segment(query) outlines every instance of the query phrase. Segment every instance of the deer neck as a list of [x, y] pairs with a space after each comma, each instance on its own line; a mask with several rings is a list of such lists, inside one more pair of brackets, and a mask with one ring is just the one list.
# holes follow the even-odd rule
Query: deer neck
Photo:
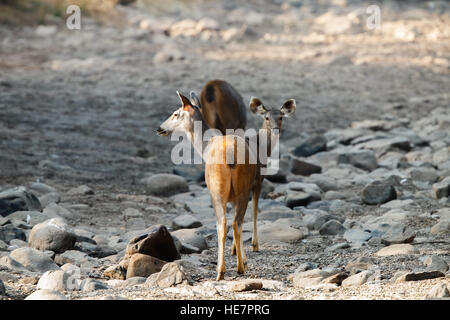
[[209, 128], [200, 111], [196, 110], [193, 117], [193, 121], [192, 125], [186, 133], [188, 138], [192, 144], [196, 152], [203, 158], [203, 153], [206, 149], [209, 142], [209, 140], [204, 141], [203, 137], [205, 133]]
[[266, 134], [267, 148], [267, 153], [268, 157], [270, 157], [272, 153], [273, 150], [278, 142], [280, 134], [280, 131], [276, 132], [273, 130], [269, 128], [263, 122], [262, 128]]

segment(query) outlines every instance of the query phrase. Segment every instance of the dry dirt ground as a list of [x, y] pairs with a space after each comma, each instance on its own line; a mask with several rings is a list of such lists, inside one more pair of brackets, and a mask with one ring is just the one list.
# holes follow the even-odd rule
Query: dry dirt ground
[[[52, 186], [62, 193], [62, 203], [89, 205], [70, 224], [100, 232], [121, 234], [130, 231], [122, 213], [133, 201], [142, 207], [153, 203], [141, 196], [145, 193], [138, 181], [147, 174], [171, 173], [175, 166], [170, 162], [171, 143], [153, 132], [179, 105], [175, 92], [199, 91], [209, 79], [225, 79], [238, 89], [247, 103], [251, 95], [261, 98], [266, 105], [276, 107], [289, 98], [297, 100], [297, 114], [285, 123], [282, 141], [295, 145], [295, 141], [306, 134], [319, 134], [335, 128], [347, 128], [355, 121], [369, 119], [408, 119], [413, 124], [436, 109], [449, 110], [450, 26], [450, 6], [447, 2], [393, 1], [381, 2], [381, 26], [373, 31], [366, 26], [368, 2], [344, 1], [266, 1], [262, 5], [256, 1], [212, 1], [167, 9], [151, 8], [147, 13], [133, 6], [119, 7], [120, 23], [100, 24], [83, 15], [81, 30], [68, 30], [63, 22], [53, 21], [57, 29], [7, 25], [0, 26], [0, 188], [28, 185], [38, 180]], [[449, 277], [418, 282], [369, 284], [353, 288], [341, 288], [330, 290], [294, 288], [287, 278], [302, 263], [313, 262], [325, 267], [332, 265], [341, 266], [360, 255], [370, 255], [379, 249], [368, 247], [324, 254], [323, 249], [332, 244], [335, 239], [313, 234], [299, 243], [262, 245], [260, 253], [253, 253], [248, 246], [249, 270], [245, 277], [236, 275], [234, 257], [227, 255], [227, 279], [260, 278], [282, 281], [287, 288], [238, 294], [225, 291], [206, 298], [258, 299], [346, 299], [357, 298], [380, 299], [422, 299], [435, 283], [450, 283]], [[160, 292], [134, 288], [130, 289], [112, 289], [106, 293], [131, 298], [205, 298], [201, 293], [183, 295], [179, 292]], [[421, 262], [407, 258], [386, 259], [377, 263], [384, 278], [389, 279], [396, 270], [411, 270]], [[206, 273], [199, 283], [209, 283], [215, 276], [216, 238], [207, 239], [211, 249], [205, 267]], [[200, 31], [186, 24], [174, 29], [173, 23], [189, 18], [196, 22], [207, 16], [217, 23], [213, 30]], [[438, 254], [449, 258], [448, 242], [417, 244], [423, 254]], [[91, 196], [67, 196], [66, 190], [87, 183], [96, 193]], [[145, 213], [146, 227], [155, 223], [171, 222], [148, 209]], [[24, 298], [35, 287], [18, 285], [12, 289], [18, 298]], [[164, 197], [163, 207], [175, 217], [177, 208], [171, 199]], [[424, 211], [440, 208], [446, 205], [425, 201], [417, 205]], [[380, 213], [377, 206], [363, 206], [363, 215]], [[98, 294], [76, 292], [67, 294], [72, 298], [84, 298]], [[250, 114], [248, 127], [259, 127], [259, 120]], [[433, 221], [425, 219], [420, 228], [432, 227]]]

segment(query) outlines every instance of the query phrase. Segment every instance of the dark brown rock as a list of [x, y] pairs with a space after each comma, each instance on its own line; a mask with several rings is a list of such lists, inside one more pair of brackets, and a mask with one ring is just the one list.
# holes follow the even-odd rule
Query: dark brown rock
[[301, 160], [299, 159], [293, 158], [292, 161], [292, 166], [291, 173], [304, 176], [308, 176], [315, 173], [321, 173], [322, 169], [321, 167]]
[[397, 278], [396, 282], [409, 281], [417, 281], [431, 279], [442, 277], [446, 277], [444, 273], [440, 271], [422, 271], [420, 272], [409, 272]]
[[162, 225], [155, 225], [149, 229], [148, 233], [134, 238], [130, 240], [127, 246], [126, 250], [126, 254], [130, 256], [136, 253], [140, 253], [154, 257], [164, 261], [171, 262], [175, 260], [179, 259], [179, 253], [176, 248], [172, 237], [166, 227]]

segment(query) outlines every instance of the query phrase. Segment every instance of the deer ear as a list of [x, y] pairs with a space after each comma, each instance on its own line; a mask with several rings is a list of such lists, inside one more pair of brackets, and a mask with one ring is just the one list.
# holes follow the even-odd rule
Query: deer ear
[[187, 111], [191, 111], [192, 107], [192, 105], [189, 99], [185, 96], [181, 94], [177, 91], [177, 95], [178, 95], [182, 104], [182, 106], [183, 110]]
[[195, 106], [201, 108], [201, 105], [199, 97], [196, 95], [194, 91], [191, 91], [190, 94], [190, 100], [193, 106]]
[[291, 100], [286, 101], [281, 108], [280, 111], [283, 115], [287, 117], [291, 115], [295, 112], [296, 108], [296, 103], [294, 99], [289, 99]]
[[250, 99], [249, 106], [251, 111], [256, 114], [260, 115], [264, 115], [267, 111], [260, 100], [257, 98], [253, 97]]

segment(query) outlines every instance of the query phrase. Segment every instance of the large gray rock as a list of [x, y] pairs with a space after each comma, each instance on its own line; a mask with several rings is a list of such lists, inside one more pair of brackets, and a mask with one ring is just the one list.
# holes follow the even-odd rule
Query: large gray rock
[[443, 180], [437, 183], [433, 184], [433, 190], [434, 194], [437, 199], [450, 196], [450, 176], [443, 179]]
[[174, 195], [174, 194], [188, 192], [189, 190], [188, 184], [184, 178], [176, 175], [170, 174], [157, 174], [152, 176], [141, 179], [141, 183], [146, 187], [147, 192], [159, 196], [166, 196], [166, 197]]
[[448, 271], [449, 267], [446, 261], [440, 257], [436, 255], [426, 257], [423, 262], [427, 267], [426, 266], [426, 271], [440, 271], [444, 273]]
[[54, 216], [61, 217], [65, 219], [73, 219], [75, 216], [71, 211], [55, 203], [50, 203], [43, 211], [43, 213], [48, 215], [50, 216]]
[[365, 230], [357, 229], [352, 229], [345, 231], [345, 232], [343, 236], [347, 241], [355, 243], [359, 243], [367, 241], [372, 237], [371, 233]]
[[339, 221], [333, 219], [331, 220], [330, 220], [325, 223], [320, 227], [319, 232], [322, 235], [337, 235], [344, 234], [344, 233], [346, 229], [345, 228]]
[[0, 192], [0, 216], [6, 216], [12, 213], [17, 211], [30, 210], [42, 211], [42, 207], [38, 199], [34, 194], [29, 192], [25, 187], [21, 186], [15, 188], [4, 190]]
[[181, 215], [175, 218], [172, 222], [172, 228], [175, 230], [180, 229], [193, 228], [197, 228], [202, 226], [202, 224], [198, 219], [193, 216], [189, 214], [184, 214], [186, 215]]
[[285, 202], [287, 207], [292, 208], [299, 206], [305, 206], [312, 202], [316, 201], [321, 200], [320, 188], [317, 185], [313, 184], [297, 182], [291, 182], [286, 186], [285, 195], [286, 193]]
[[362, 201], [367, 204], [372, 205], [376, 205], [388, 202], [397, 198], [397, 194], [395, 188], [390, 184], [386, 182], [375, 181], [364, 187], [362, 194]]
[[58, 270], [60, 269], [53, 261], [48, 254], [32, 248], [25, 247], [19, 248], [15, 250], [10, 253], [10, 257], [21, 264], [30, 271], [43, 273], [50, 270]]
[[258, 239], [261, 244], [273, 241], [289, 242], [296, 241], [303, 239], [307, 234], [307, 232], [291, 227], [288, 225], [277, 221], [273, 222], [268, 222], [264, 224], [258, 226]]
[[25, 300], [67, 300], [67, 298], [61, 293], [57, 291], [49, 290], [37, 290], [30, 295], [25, 298]]
[[179, 285], [192, 285], [193, 282], [190, 273], [192, 269], [192, 266], [181, 260], [179, 260], [166, 264], [159, 273], [155, 273], [148, 278], [145, 284], [149, 287], [153, 287], [166, 288]]
[[408, 228], [403, 224], [394, 224], [389, 227], [384, 233], [381, 238], [382, 243], [386, 245], [409, 243], [413, 242], [414, 239], [416, 235], [414, 231]]
[[51, 270], [53, 271], [48, 271], [43, 274], [40, 278], [37, 284], [37, 289], [42, 289], [56, 291], [63, 291], [74, 290], [78, 289], [78, 285], [76, 281], [71, 274], [62, 270]]
[[42, 223], [35, 225], [31, 231], [29, 238], [29, 246], [36, 249], [43, 251], [48, 250], [54, 251], [56, 253], [61, 253], [67, 250], [71, 250], [73, 248], [76, 241], [76, 236], [69, 227], [62, 219], [58, 218], [53, 218]]
[[27, 247], [28, 245], [29, 244], [25, 241], [18, 239], [12, 239], [9, 244], [11, 245], [9, 246], [16, 248], [23, 247]]
[[355, 286], [359, 286], [367, 282], [367, 281], [370, 277], [372, 275], [372, 271], [368, 270], [366, 270], [353, 275], [349, 277], [342, 281], [342, 286], [345, 287]]
[[96, 279], [88, 278], [86, 279], [84, 279], [80, 284], [80, 290], [87, 292], [98, 290], [103, 290], [111, 288], [106, 284]]
[[265, 220], [274, 221], [279, 219], [300, 218], [298, 211], [291, 210], [291, 209], [284, 206], [278, 205], [280, 206], [274, 206], [267, 209], [262, 210], [258, 215], [258, 220], [262, 221]]
[[51, 193], [57, 193], [57, 190], [54, 188], [46, 184], [39, 182], [33, 182], [30, 186], [30, 190], [41, 195]]
[[201, 251], [207, 249], [207, 245], [206, 241], [203, 236], [198, 233], [197, 233], [195, 229], [180, 229], [173, 232], [171, 233], [174, 235], [182, 242], [197, 248]]
[[423, 167], [418, 167], [420, 168], [415, 168], [410, 171], [410, 175], [412, 180], [416, 180], [417, 181], [434, 183], [439, 177], [439, 176], [435, 169], [431, 168]]
[[75, 250], [68, 250], [61, 254], [57, 254], [54, 259], [55, 263], [62, 266], [62, 265], [67, 264], [79, 265], [83, 262], [87, 260], [88, 260], [88, 256], [86, 253]]
[[306, 206], [310, 203], [316, 201], [321, 200], [320, 194], [318, 197], [316, 194], [310, 194], [305, 192], [299, 191], [288, 191], [288, 192], [285, 199], [286, 206], [292, 209], [292, 208], [300, 206]]
[[32, 226], [37, 225], [35, 224], [41, 223], [52, 218], [54, 218], [58, 217], [56, 214], [52, 213], [45, 213], [37, 211], [16, 211], [8, 216], [9, 219], [15, 219], [23, 221]]
[[297, 147], [292, 151], [293, 154], [298, 157], [307, 157], [319, 152], [324, 151], [326, 151], [327, 145], [327, 140], [324, 136], [320, 135], [315, 135], [307, 138]]
[[343, 218], [339, 217], [335, 215], [328, 214], [327, 212], [317, 209], [305, 209], [301, 211], [304, 213], [303, 221], [307, 228], [311, 230], [319, 230], [322, 226], [323, 225], [330, 220], [336, 220], [342, 223], [344, 221]]
[[378, 166], [377, 160], [373, 151], [369, 150], [356, 150], [358, 151], [353, 151], [345, 153], [339, 155], [337, 160], [338, 164], [350, 164], [356, 167], [367, 171], [371, 171], [375, 170]]
[[20, 263], [8, 255], [9, 256], [4, 256], [0, 257], [0, 265], [16, 272], [24, 273], [28, 273], [30, 271], [26, 268]]
[[11, 224], [3, 226], [0, 226], [0, 240], [1, 240], [9, 244], [11, 240], [17, 239], [25, 241], [26, 240], [26, 236], [23, 230], [14, 226]]
[[44, 208], [51, 204], [52, 203], [59, 203], [61, 199], [59, 193], [48, 193], [44, 195], [40, 197], [39, 196], [39, 200], [43, 208]]

